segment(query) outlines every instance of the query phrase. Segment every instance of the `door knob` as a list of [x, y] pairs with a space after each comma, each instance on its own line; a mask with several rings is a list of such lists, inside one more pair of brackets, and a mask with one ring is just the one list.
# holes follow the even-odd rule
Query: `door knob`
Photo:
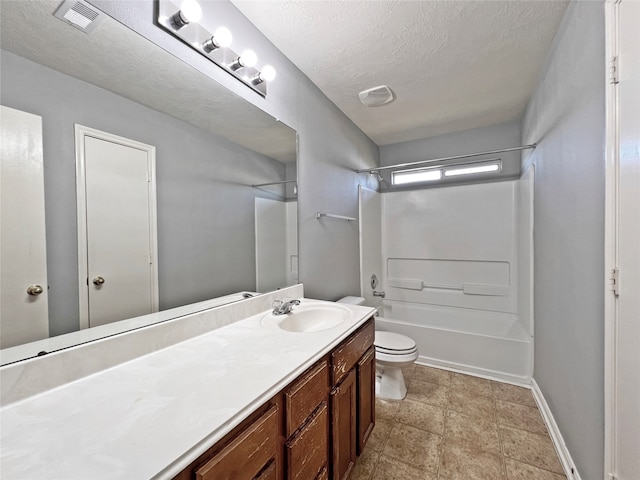
[[28, 294], [33, 296], [37, 296], [43, 293], [43, 287], [39, 285], [30, 285], [27, 289]]
[[104, 278], [99, 276], [93, 279], [93, 284], [98, 286], [103, 284], [105, 283], [105, 279]]

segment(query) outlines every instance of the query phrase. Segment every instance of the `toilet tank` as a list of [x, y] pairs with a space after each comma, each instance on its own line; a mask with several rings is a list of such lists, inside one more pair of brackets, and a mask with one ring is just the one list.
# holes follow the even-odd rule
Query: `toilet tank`
[[365, 298], [361, 297], [351, 296], [345, 296], [338, 300], [336, 303], [340, 303], [354, 305], [364, 305], [365, 301]]

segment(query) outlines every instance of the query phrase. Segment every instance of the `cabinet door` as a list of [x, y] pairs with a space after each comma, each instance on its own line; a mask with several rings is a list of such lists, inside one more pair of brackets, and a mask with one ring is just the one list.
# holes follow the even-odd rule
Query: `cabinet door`
[[357, 405], [356, 372], [353, 368], [346, 376], [340, 385], [334, 388], [331, 393], [332, 436], [332, 456], [333, 460], [332, 475], [332, 480], [346, 480], [356, 460], [356, 445], [357, 437], [356, 414]]
[[332, 385], [336, 385], [341, 382], [346, 375], [356, 366], [357, 362], [368, 350], [374, 344], [375, 332], [375, 325], [372, 317], [357, 331], [333, 351], [331, 355], [332, 375]]
[[375, 423], [375, 350], [372, 346], [357, 364], [357, 398], [358, 402], [357, 415], [358, 436], [357, 451], [359, 456], [362, 452], [366, 442], [374, 427]]
[[274, 461], [269, 464], [269, 465], [266, 469], [261, 472], [254, 480], [277, 480], [277, 475], [276, 462]]
[[286, 438], [290, 437], [309, 417], [323, 401], [326, 402], [329, 389], [329, 371], [327, 361], [325, 359], [291, 385], [285, 392], [285, 402]]
[[196, 480], [250, 480], [255, 478], [269, 462], [276, 464], [279, 432], [278, 423], [278, 407], [274, 405], [242, 433], [204, 465], [197, 470], [195, 476]]
[[328, 417], [327, 404], [323, 402], [323, 404], [310, 421], [286, 444], [287, 460], [287, 478], [290, 480], [307, 480], [315, 478], [327, 463], [328, 449]]

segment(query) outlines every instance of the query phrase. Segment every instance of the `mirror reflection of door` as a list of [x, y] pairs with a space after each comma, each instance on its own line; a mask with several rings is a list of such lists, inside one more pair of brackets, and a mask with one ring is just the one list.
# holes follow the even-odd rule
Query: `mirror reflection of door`
[[0, 348], [5, 348], [49, 337], [48, 313], [43, 166], [42, 121], [40, 116], [1, 106], [0, 111], [1, 138], [0, 211], [1, 290], [0, 309]]
[[76, 130], [78, 165], [79, 266], [81, 289], [81, 327], [92, 327], [158, 311], [156, 232], [155, 157], [155, 147], [77, 125]]
[[289, 201], [289, 202], [257, 197], [254, 201], [255, 209], [256, 266], [256, 292], [266, 292], [275, 290], [284, 285], [292, 285], [298, 282], [297, 222], [297, 201]]

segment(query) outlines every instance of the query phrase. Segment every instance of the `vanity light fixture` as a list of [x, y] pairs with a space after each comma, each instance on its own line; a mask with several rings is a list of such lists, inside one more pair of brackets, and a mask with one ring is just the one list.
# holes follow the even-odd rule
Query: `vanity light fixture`
[[228, 28], [224, 27], [219, 27], [210, 38], [205, 41], [202, 45], [203, 50], [208, 53], [209, 53], [219, 48], [229, 47], [232, 41], [232, 33]]
[[192, 22], [194, 23], [199, 22], [202, 16], [202, 10], [199, 4], [196, 0], [184, 0], [181, 4], [179, 10], [170, 17], [170, 21], [173, 27], [178, 30]]
[[261, 71], [255, 68], [257, 61], [257, 54], [252, 50], [246, 50], [240, 55], [230, 47], [233, 37], [229, 29], [222, 26], [210, 30], [204, 27], [200, 22], [211, 23], [211, 19], [203, 11], [197, 0], [164, 0], [155, 0], [158, 6], [157, 11], [156, 24], [211, 61], [264, 97], [266, 97], [267, 90], [266, 83], [275, 78], [275, 69], [267, 64]]

